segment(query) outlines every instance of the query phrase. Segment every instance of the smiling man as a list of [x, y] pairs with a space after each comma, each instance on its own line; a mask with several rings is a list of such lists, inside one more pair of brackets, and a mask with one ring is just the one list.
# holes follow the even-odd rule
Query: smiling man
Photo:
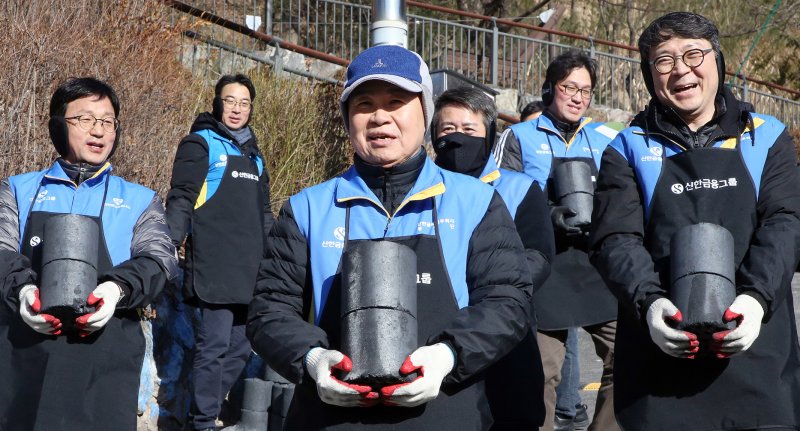
[[[595, 199], [592, 258], [620, 302], [619, 330], [616, 338], [615, 398], [618, 420], [625, 429], [670, 430], [795, 430], [800, 423], [800, 355], [790, 288], [800, 245], [800, 193], [794, 146], [785, 126], [773, 117], [753, 112], [752, 106], [736, 99], [724, 82], [725, 68], [716, 26], [701, 15], [677, 11], [658, 18], [645, 29], [639, 39], [642, 75], [652, 98], [646, 109], [610, 144], [603, 155]], [[727, 229], [733, 237], [736, 297], [718, 320], [731, 323], [733, 329], [716, 332], [709, 339], [677, 328], [688, 310], [681, 312], [671, 300], [670, 267], [672, 234], [682, 227], [709, 222]]]
[[178, 247], [185, 243], [186, 254], [183, 289], [186, 299], [200, 309], [201, 321], [197, 330], [193, 368], [192, 403], [190, 413], [194, 430], [214, 429], [224, 400], [244, 367], [251, 352], [245, 333], [246, 308], [251, 299], [259, 263], [263, 253], [264, 238], [272, 225], [273, 217], [270, 207], [269, 176], [255, 136], [249, 126], [256, 94], [252, 81], [244, 74], [222, 76], [216, 84], [212, 112], [201, 113], [178, 147], [174, 161], [170, 190], [167, 196], [166, 213], [173, 243]]
[[617, 303], [588, 258], [588, 222], [577, 225], [570, 221], [577, 209], [559, 203], [554, 177], [559, 166], [569, 163], [584, 163], [588, 168], [583, 170], [592, 176], [585, 181], [593, 183], [599, 166], [601, 154], [616, 133], [612, 128], [583, 116], [590, 105], [596, 78], [596, 64], [586, 53], [570, 51], [556, 57], [548, 67], [542, 89], [542, 99], [546, 106], [544, 113], [536, 119], [516, 124], [505, 131], [495, 149], [495, 157], [502, 168], [523, 172], [543, 186], [550, 205], [550, 215], [555, 234], [556, 254], [552, 263], [550, 276], [534, 296], [539, 327], [537, 336], [545, 374], [545, 403], [548, 412], [542, 430], [572, 428], [572, 418], [556, 418], [556, 388], [560, 382], [569, 328], [582, 327], [591, 334], [597, 354], [603, 360], [603, 372], [593, 420], [588, 430], [612, 431], [618, 428], [613, 416], [613, 366]]
[[[14, 176], [0, 183], [0, 290], [3, 302], [0, 306], [0, 382], [0, 428], [11, 430], [81, 430], [94, 429], [135, 430], [139, 380], [145, 349], [145, 342], [137, 309], [151, 303], [163, 289], [166, 281], [177, 274], [175, 251], [169, 239], [162, 204], [155, 192], [112, 175], [109, 160], [120, 144], [120, 104], [115, 92], [108, 84], [93, 78], [71, 78], [57, 88], [50, 101], [50, 137], [60, 157], [46, 170]], [[85, 300], [92, 312], [68, 322], [42, 312], [39, 292], [44, 264], [42, 248], [53, 239], [47, 226], [63, 214], [81, 215], [100, 228], [97, 243], [86, 248], [97, 251], [97, 285]], [[64, 278], [74, 280], [80, 276], [63, 274]]]
[[[530, 306], [531, 280], [523, 248], [511, 217], [498, 193], [480, 180], [441, 169], [428, 159], [422, 145], [433, 111], [431, 80], [427, 66], [417, 54], [397, 46], [377, 46], [360, 53], [348, 67], [346, 84], [340, 100], [341, 111], [354, 153], [354, 165], [340, 176], [304, 190], [289, 199], [283, 207], [268, 242], [248, 320], [248, 334], [255, 350], [279, 373], [298, 385], [285, 423], [285, 430], [486, 430], [491, 422], [481, 372], [511, 350], [529, 330], [527, 314]], [[409, 354], [399, 372], [404, 375], [419, 374], [411, 383], [382, 387], [347, 384], [335, 378], [342, 371], [349, 371], [354, 364], [341, 351], [339, 296], [342, 290], [339, 266], [344, 251], [358, 242], [391, 241], [414, 249], [417, 260], [417, 317], [419, 347]], [[369, 333], [373, 327], [361, 327], [360, 332]]]

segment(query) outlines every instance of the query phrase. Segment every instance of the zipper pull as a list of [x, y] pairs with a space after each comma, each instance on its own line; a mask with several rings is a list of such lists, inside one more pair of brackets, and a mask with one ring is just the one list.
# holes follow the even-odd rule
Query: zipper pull
[[86, 168], [84, 163], [81, 163], [79, 170], [78, 181], [77, 180], [78, 186], [82, 184], [85, 179]]
[[387, 218], [387, 222], [384, 230], [383, 237], [385, 238], [388, 232], [392, 219], [391, 215]]

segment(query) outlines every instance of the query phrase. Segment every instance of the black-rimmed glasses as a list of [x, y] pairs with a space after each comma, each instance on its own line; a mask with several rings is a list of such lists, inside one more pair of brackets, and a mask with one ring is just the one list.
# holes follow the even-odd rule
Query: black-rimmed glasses
[[584, 100], [590, 100], [592, 95], [593, 91], [592, 89], [581, 89], [575, 86], [567, 84], [558, 85], [562, 88], [562, 90], [565, 94], [571, 97], [579, 93]]
[[713, 48], [706, 49], [692, 49], [685, 51], [681, 56], [664, 55], [660, 56], [648, 63], [654, 65], [655, 69], [661, 74], [666, 74], [671, 72], [675, 67], [678, 57], [688, 68], [694, 68], [699, 67], [704, 62], [705, 55], [713, 50]]

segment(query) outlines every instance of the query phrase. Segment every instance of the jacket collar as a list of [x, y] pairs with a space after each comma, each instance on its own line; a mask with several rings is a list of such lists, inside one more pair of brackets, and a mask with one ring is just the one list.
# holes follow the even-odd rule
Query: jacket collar
[[556, 125], [545, 115], [541, 115], [535, 120], [537, 129], [553, 133], [560, 137], [565, 143], [568, 146], [573, 142], [575, 138], [586, 125], [591, 122], [592, 119], [589, 117], [582, 117], [579, 122], [579, 124], [569, 142], [566, 141]]
[[647, 134], [655, 133], [664, 135], [675, 142], [685, 142], [686, 137], [694, 133], [701, 133], [710, 127], [715, 129], [708, 134], [706, 142], [712, 142], [722, 137], [736, 137], [740, 135], [749, 121], [748, 117], [753, 108], [749, 103], [743, 103], [736, 99], [726, 85], [716, 97], [715, 104], [717, 111], [714, 118], [707, 124], [702, 126], [695, 132], [691, 132], [685, 122], [670, 108], [661, 104], [657, 99], [653, 98], [645, 109], [637, 114], [630, 126], [638, 126]]
[[[426, 199], [433, 196], [443, 194], [445, 190], [441, 169], [432, 161], [426, 157], [418, 178], [401, 204], [397, 207], [396, 214], [408, 202]], [[337, 203], [341, 203], [356, 200], [365, 200], [370, 202], [390, 216], [379, 200], [360, 176], [353, 165], [337, 180], [334, 195]]]
[[[56, 161], [49, 169], [45, 171], [45, 178], [52, 181], [69, 183], [70, 184], [75, 185], [73, 181], [69, 177], [58, 162]], [[83, 181], [89, 186], [92, 186], [100, 182], [113, 170], [110, 162], [105, 162], [103, 166], [91, 177]]]
[[497, 180], [501, 175], [498, 167], [493, 157], [489, 156], [488, 160], [486, 165], [481, 173], [478, 178], [483, 182], [487, 184]]

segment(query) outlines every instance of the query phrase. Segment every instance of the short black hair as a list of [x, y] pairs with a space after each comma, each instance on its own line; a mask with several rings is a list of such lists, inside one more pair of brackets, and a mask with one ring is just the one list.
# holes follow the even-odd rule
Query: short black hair
[[71, 77], [60, 84], [51, 97], [49, 111], [50, 117], [64, 116], [66, 112], [68, 104], [73, 101], [84, 97], [95, 96], [109, 99], [114, 110], [115, 116], [118, 116], [120, 108], [119, 100], [114, 90], [109, 84], [92, 77]]
[[435, 102], [434, 111], [431, 124], [431, 137], [435, 140], [438, 133], [438, 123], [440, 119], [440, 111], [447, 106], [457, 106], [462, 107], [479, 114], [483, 117], [483, 122], [487, 135], [493, 129], [492, 124], [496, 121], [497, 115], [497, 109], [493, 100], [484, 92], [478, 88], [470, 87], [457, 87], [443, 92]]
[[689, 39], [704, 39], [709, 41], [717, 55], [721, 52], [719, 32], [716, 26], [708, 19], [698, 14], [690, 12], [672, 12], [658, 18], [649, 24], [639, 37], [638, 46], [642, 61], [649, 61], [649, 49], [675, 37]]
[[597, 62], [584, 52], [577, 50], [570, 50], [556, 57], [548, 66], [545, 77], [545, 81], [550, 83], [554, 86], [560, 81], [566, 78], [573, 70], [581, 68], [586, 68], [590, 76], [592, 88], [596, 87], [596, 78]]
[[520, 115], [520, 121], [524, 121], [524, 118], [536, 113], [541, 112], [545, 112], [546, 106], [543, 101], [538, 100], [529, 103], [521, 110]]
[[249, 77], [243, 74], [237, 74], [235, 75], [225, 75], [221, 77], [218, 81], [215, 86], [215, 97], [219, 97], [223, 88], [227, 85], [235, 83], [245, 86], [249, 92], [251, 101], [255, 100], [256, 94], [255, 86], [254, 85]]

